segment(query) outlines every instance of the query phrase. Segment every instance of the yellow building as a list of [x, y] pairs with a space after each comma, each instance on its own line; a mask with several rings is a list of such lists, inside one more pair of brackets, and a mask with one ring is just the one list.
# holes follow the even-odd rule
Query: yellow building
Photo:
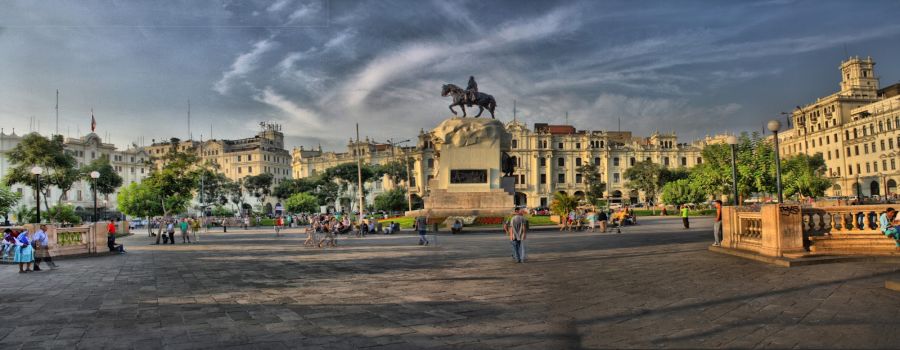
[[[547, 206], [556, 192], [564, 192], [575, 195], [582, 195], [586, 189], [582, 174], [577, 172], [578, 167], [589, 162], [598, 164], [603, 179], [607, 184], [608, 195], [615, 201], [645, 201], [642, 194], [625, 189], [624, 171], [640, 161], [650, 160], [667, 168], [691, 167], [702, 162], [701, 153], [702, 147], [718, 139], [710, 138], [689, 144], [679, 143], [675, 133], [655, 133], [649, 137], [634, 137], [629, 131], [593, 131], [579, 130], [569, 125], [551, 125], [538, 123], [530, 130], [521, 122], [513, 121], [505, 125], [512, 136], [510, 156], [516, 157], [515, 178], [516, 204], [531, 207]], [[326, 169], [344, 163], [356, 162], [356, 149], [362, 156], [362, 161], [367, 164], [384, 164], [393, 160], [402, 160], [405, 153], [414, 159], [410, 182], [410, 193], [423, 196], [427, 193], [429, 180], [433, 179], [436, 171], [434, 149], [430, 134], [421, 129], [416, 147], [399, 147], [367, 140], [357, 145], [351, 139], [346, 152], [324, 152], [320, 148], [309, 150], [300, 147], [293, 150], [293, 174], [295, 178], [303, 178], [317, 175]], [[370, 184], [370, 197], [390, 188], [391, 181], [380, 179]], [[400, 179], [401, 186], [405, 188], [405, 179]]]
[[284, 137], [279, 124], [260, 123], [261, 129], [254, 137], [234, 140], [221, 140], [217, 139], [202, 141], [172, 139], [171, 141], [155, 142], [146, 148], [158, 166], [162, 164], [162, 158], [175, 147], [181, 152], [193, 152], [204, 161], [217, 164], [220, 172], [224, 174], [230, 179], [236, 181], [248, 176], [270, 173], [274, 176], [273, 186], [284, 179], [291, 179], [291, 153], [284, 149]]
[[803, 106], [798, 106], [791, 114], [791, 127], [779, 134], [780, 150], [783, 157], [801, 154], [814, 155], [821, 152], [826, 163], [827, 174], [835, 184], [825, 194], [832, 196], [880, 196], [886, 194], [892, 195], [896, 193], [897, 182], [900, 178], [897, 168], [896, 160], [900, 145], [900, 84], [879, 90], [879, 79], [874, 71], [875, 62], [870, 58], [852, 57], [840, 64], [841, 81], [839, 91]]

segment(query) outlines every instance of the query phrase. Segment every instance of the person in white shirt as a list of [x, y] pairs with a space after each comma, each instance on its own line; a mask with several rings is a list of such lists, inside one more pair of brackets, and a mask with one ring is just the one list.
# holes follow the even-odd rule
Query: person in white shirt
[[35, 252], [35, 258], [33, 266], [33, 271], [41, 271], [39, 264], [44, 261], [53, 269], [57, 268], [57, 266], [52, 260], [49, 250], [49, 240], [45, 231], [46, 229], [46, 225], [40, 225], [38, 230], [35, 233], [33, 239], [33, 244]]

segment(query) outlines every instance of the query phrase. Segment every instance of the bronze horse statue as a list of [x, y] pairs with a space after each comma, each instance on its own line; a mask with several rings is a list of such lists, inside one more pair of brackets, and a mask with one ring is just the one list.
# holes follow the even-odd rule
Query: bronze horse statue
[[[441, 96], [452, 96], [453, 101], [448, 107], [455, 116], [457, 113], [453, 107], [458, 105], [462, 110], [462, 116], [466, 118], [466, 105], [468, 102], [466, 98], [467, 94], [465, 90], [453, 84], [445, 84], [442, 88]], [[479, 106], [479, 111], [475, 118], [479, 118], [486, 108], [490, 113], [493, 120], [494, 118], [494, 112], [497, 104], [493, 96], [478, 91], [475, 101], [472, 103]]]

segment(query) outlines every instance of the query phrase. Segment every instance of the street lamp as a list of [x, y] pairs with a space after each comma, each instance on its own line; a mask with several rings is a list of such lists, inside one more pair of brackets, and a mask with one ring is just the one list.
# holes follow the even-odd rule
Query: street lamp
[[779, 204], [783, 204], [783, 197], [781, 179], [780, 155], [780, 151], [778, 133], [780, 129], [781, 125], [778, 120], [772, 120], [768, 122], [767, 127], [769, 130], [773, 132], [774, 136], [775, 159], [776, 163], [776, 181], [778, 200]]
[[855, 184], [857, 189], [857, 204], [862, 204], [862, 196], [861, 187], [860, 178], [859, 174], [856, 174], [855, 178], [856, 182]]
[[100, 176], [100, 173], [97, 171], [93, 171], [89, 174], [92, 180], [93, 202], [94, 202], [93, 215], [92, 221], [97, 223], [97, 188], [96, 183]]
[[36, 178], [36, 185], [35, 189], [36, 197], [36, 222], [39, 223], [41, 222], [40, 211], [40, 204], [41, 186], [40, 177], [43, 172], [43, 168], [39, 166], [34, 166], [30, 171]]
[[735, 161], [736, 155], [736, 146], [738, 141], [737, 136], [731, 135], [726, 138], [726, 143], [730, 145], [731, 155], [732, 179], [733, 185], [734, 205], [739, 207], [738, 191], [737, 187], [736, 172], [736, 165]]

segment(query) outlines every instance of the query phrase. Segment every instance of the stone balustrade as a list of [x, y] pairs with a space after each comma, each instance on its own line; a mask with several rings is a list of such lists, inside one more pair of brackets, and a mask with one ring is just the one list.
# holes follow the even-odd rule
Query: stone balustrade
[[[106, 237], [108, 233], [106, 223], [100, 223], [71, 227], [59, 227], [48, 223], [46, 231], [48, 237], [50, 252], [53, 257], [74, 256], [80, 256], [94, 254], [107, 251], [106, 242]], [[21, 231], [27, 228], [32, 238], [37, 226], [33, 224], [25, 224], [27, 225], [16, 227], [10, 227], [14, 230]]]
[[783, 205], [773, 204], [750, 207], [723, 207], [723, 247], [753, 252], [766, 256], [777, 257], [817, 254], [877, 254], [896, 251], [894, 241], [884, 236], [879, 229], [879, 217], [890, 205], [839, 206], [821, 207], [802, 207], [798, 205]]

